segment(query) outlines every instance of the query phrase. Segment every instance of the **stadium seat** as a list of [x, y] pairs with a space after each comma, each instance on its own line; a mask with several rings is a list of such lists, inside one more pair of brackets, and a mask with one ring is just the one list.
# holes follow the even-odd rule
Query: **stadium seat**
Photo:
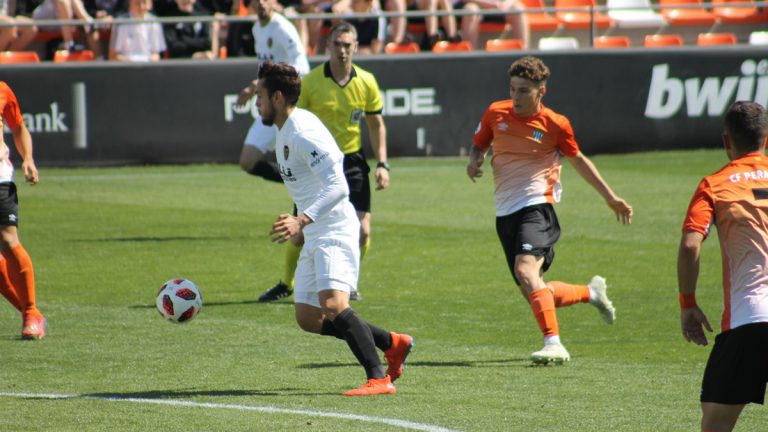
[[[555, 17], [568, 29], [587, 29], [591, 28], [593, 19], [596, 28], [609, 28], [612, 24], [611, 18], [596, 10], [592, 14], [588, 11], [571, 11], [563, 10], [561, 11], [555, 10]], [[556, 9], [595, 8], [596, 6], [595, 0], [554, 0], [554, 6]]]
[[390, 54], [416, 53], [420, 53], [420, 49], [417, 44], [412, 42], [403, 44], [399, 44], [392, 42], [390, 42], [385, 45], [385, 53]]
[[764, 9], [759, 9], [754, 6], [747, 6], [737, 7], [728, 5], [729, 3], [754, 4], [754, 0], [712, 0], [713, 9], [712, 7], [713, 14], [719, 18], [724, 24], [742, 24], [768, 22], [768, 12]]
[[726, 45], [733, 45], [738, 43], [737, 37], [734, 33], [727, 32], [723, 33], [702, 33], [697, 36], [696, 45], [701, 46]]
[[601, 36], [594, 39], [593, 44], [594, 48], [621, 48], [630, 47], [631, 43], [629, 38], [625, 36]]
[[485, 50], [488, 51], [499, 51], [520, 50], [524, 49], [523, 45], [523, 41], [519, 39], [491, 39], [486, 41]]
[[717, 21], [717, 17], [712, 13], [704, 9], [704, 7], [698, 8], [676, 8], [673, 6], [686, 5], [702, 5], [702, 0], [659, 0], [659, 5], [662, 6], [661, 12], [671, 26], [687, 26], [698, 25], [702, 26], [709, 25], [714, 25]]
[[768, 45], [768, 31], [755, 31], [750, 33], [749, 40], [749, 45]]
[[682, 36], [677, 34], [657, 34], [655, 35], [646, 35], [644, 39], [643, 46], [646, 47], [657, 47], [676, 46], [680, 46], [684, 45]]
[[53, 61], [57, 63], [66, 62], [94, 61], [94, 54], [92, 50], [75, 51], [61, 50], [57, 50], [54, 54]]
[[618, 28], [660, 28], [666, 26], [666, 21], [663, 16], [651, 8], [649, 0], [607, 0], [606, 5], [608, 9], [607, 16], [613, 20]]
[[579, 48], [578, 40], [574, 37], [545, 37], [539, 39], [538, 48], [541, 50], [562, 50], [575, 49]]
[[39, 57], [37, 53], [33, 51], [4, 51], [0, 53], [0, 63], [39, 63], [40, 61]]
[[[526, 17], [530, 31], [554, 31], [559, 29], [562, 25], [558, 19], [546, 12], [526, 12]], [[543, 9], [546, 7], [543, 0], [522, 0], [522, 3], [526, 9]]]
[[469, 42], [465, 41], [453, 42], [444, 41], [440, 41], [432, 47], [432, 51], [436, 53], [451, 52], [464, 52], [473, 50], [472, 46]]

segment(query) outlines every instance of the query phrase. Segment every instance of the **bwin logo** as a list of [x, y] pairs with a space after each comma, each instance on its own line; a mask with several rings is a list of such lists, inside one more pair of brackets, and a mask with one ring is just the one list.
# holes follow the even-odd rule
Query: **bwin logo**
[[768, 101], [768, 59], [763, 59], [759, 61], [748, 59], [741, 64], [741, 76], [720, 77], [690, 78], [683, 80], [669, 76], [669, 64], [661, 64], [653, 66], [652, 77], [645, 112], [646, 118], [659, 119], [667, 119], [678, 113], [685, 102], [688, 117], [702, 117], [706, 110], [706, 115], [710, 117], [721, 117], [731, 102], [737, 101], [753, 101], [765, 106]]

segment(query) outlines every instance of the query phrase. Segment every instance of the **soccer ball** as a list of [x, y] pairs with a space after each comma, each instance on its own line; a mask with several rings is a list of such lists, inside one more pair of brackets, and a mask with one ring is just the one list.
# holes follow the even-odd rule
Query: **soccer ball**
[[192, 281], [184, 279], [173, 279], [166, 282], [159, 290], [156, 299], [156, 305], [159, 313], [165, 320], [177, 323], [184, 323], [193, 319], [200, 311], [202, 307], [202, 296], [200, 290]]

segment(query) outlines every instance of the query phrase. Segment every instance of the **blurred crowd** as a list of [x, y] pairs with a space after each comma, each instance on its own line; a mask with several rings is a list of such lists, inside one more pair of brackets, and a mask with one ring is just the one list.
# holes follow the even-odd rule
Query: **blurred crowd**
[[[46, 58], [52, 58], [54, 52], [64, 50], [71, 52], [92, 51], [95, 59], [126, 61], [156, 61], [166, 58], [211, 59], [254, 55], [253, 27], [255, 10], [252, 0], [0, 0], [0, 51], [27, 51], [33, 43], [44, 44]], [[493, 9], [512, 10], [521, 8], [517, 0], [268, 0], [274, 3], [275, 10], [289, 19], [296, 27], [308, 54], [322, 54], [324, 29], [339, 21], [338, 17], [351, 14], [347, 20], [358, 29], [360, 54], [381, 53], [387, 43], [402, 45], [415, 43], [423, 50], [428, 50], [442, 39], [453, 42], [464, 40], [475, 47], [478, 43], [481, 20], [496, 20], [508, 23], [505, 30], [514, 29], [518, 38], [525, 27], [524, 14], [494, 15], [466, 15], [436, 14], [440, 11]], [[403, 13], [407, 11], [427, 11], [423, 18], [383, 17], [380, 12]], [[408, 32], [409, 23], [422, 28], [416, 36]], [[156, 18], [181, 18], [176, 22], [156, 22]], [[329, 16], [324, 19], [305, 19], [306, 14]], [[79, 20], [76, 26], [54, 21]]]

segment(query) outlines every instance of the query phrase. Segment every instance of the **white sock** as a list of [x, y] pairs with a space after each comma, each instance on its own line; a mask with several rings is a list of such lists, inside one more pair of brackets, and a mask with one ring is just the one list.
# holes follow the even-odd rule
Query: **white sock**
[[544, 339], [544, 345], [561, 345], [561, 342], [558, 334], [553, 336], [545, 336]]

